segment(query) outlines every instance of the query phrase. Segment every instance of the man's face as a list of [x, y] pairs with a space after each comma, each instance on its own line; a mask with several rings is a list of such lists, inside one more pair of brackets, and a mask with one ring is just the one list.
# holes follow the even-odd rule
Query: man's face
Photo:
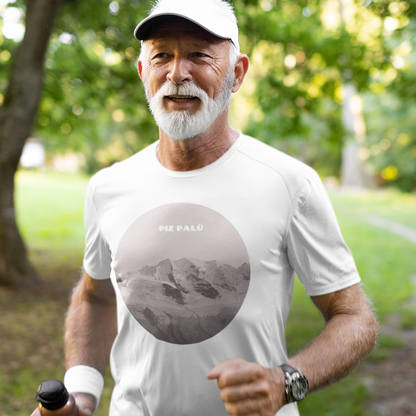
[[159, 25], [150, 33], [149, 38], [144, 45], [144, 50], [141, 56], [141, 76], [145, 86], [146, 96], [151, 110], [159, 127], [172, 139], [182, 140], [194, 137], [208, 130], [216, 119], [227, 110], [234, 81], [234, 68], [230, 66], [230, 43], [213, 36], [198, 26], [186, 20], [174, 17], [167, 22]]

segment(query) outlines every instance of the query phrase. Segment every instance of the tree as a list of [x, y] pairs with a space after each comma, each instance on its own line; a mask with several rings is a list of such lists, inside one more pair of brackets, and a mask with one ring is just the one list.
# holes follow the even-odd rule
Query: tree
[[[81, 149], [89, 160], [92, 170], [97, 159], [97, 147], [104, 144], [111, 145], [107, 154], [100, 148], [102, 165], [110, 164], [138, 150], [157, 137], [157, 131], [147, 111], [142, 89], [134, 87], [134, 83], [139, 84], [134, 62], [139, 52], [139, 43], [131, 34], [137, 22], [143, 18], [150, 5], [148, 1], [113, 2], [102, 0], [92, 0], [87, 2], [72, 0], [63, 4], [63, 0], [26, 0], [25, 5], [16, 2], [17, 7], [26, 8], [26, 29], [24, 38], [16, 49], [12, 41], [4, 45], [13, 52], [7, 86], [0, 114], [0, 285], [26, 285], [40, 278], [28, 260], [25, 246], [17, 228], [13, 198], [14, 186], [14, 177], [25, 141], [31, 134], [33, 129], [47, 139], [47, 145], [56, 149]], [[130, 145], [126, 151], [124, 138], [120, 139], [121, 132], [127, 131]], [[46, 80], [40, 110], [40, 117], [36, 118], [41, 99], [43, 80]], [[0, 66], [0, 78], [5, 75]], [[56, 20], [56, 29], [51, 31]], [[56, 14], [61, 7], [61, 14]], [[44, 67], [46, 57], [46, 72]]]
[[[13, 203], [13, 178], [24, 142], [34, 128], [35, 134], [43, 138], [47, 149], [54, 152], [76, 151], [84, 154], [90, 173], [130, 155], [157, 139], [157, 130], [149, 112], [135, 66], [141, 44], [131, 35], [135, 26], [151, 7], [149, 0], [71, 0], [63, 4], [55, 20], [55, 30], [51, 31], [60, 0], [26, 0], [26, 36], [17, 50], [14, 42], [0, 39], [3, 50], [0, 54], [0, 105], [4, 88], [8, 85], [0, 113], [0, 284], [10, 284], [36, 275], [27, 261], [24, 247], [16, 226]], [[414, 94], [405, 82], [415, 80], [415, 71], [398, 71], [394, 81], [384, 85], [375, 79], [375, 74], [390, 74], [394, 60], [391, 56], [396, 45], [386, 42], [382, 29], [384, 20], [391, 17], [399, 26], [395, 33], [411, 27], [405, 19], [414, 18], [415, 8], [411, 0], [395, 2], [384, 0], [365, 1], [345, 0], [346, 27], [339, 24], [338, 1], [324, 0], [229, 0], [235, 6], [240, 27], [242, 50], [251, 57], [252, 65], [242, 91], [244, 96], [231, 111], [235, 118], [249, 122], [238, 125], [248, 133], [307, 162], [325, 176], [339, 176], [342, 149], [348, 136], [342, 124], [341, 110], [343, 85], [353, 80], [358, 90], [376, 93], [384, 88], [413, 101]], [[36, 122], [36, 113], [39, 102], [44, 61], [46, 62], [43, 93]], [[8, 52], [14, 51], [9, 79], [4, 74], [9, 65]], [[369, 141], [376, 141], [377, 134], [372, 127]], [[11, 0], [18, 7], [23, 8], [22, 0]], [[386, 169], [384, 165], [374, 163], [375, 168]], [[412, 137], [407, 146], [414, 146]], [[411, 188], [407, 180], [406, 189]]]
[[416, 191], [416, 138], [414, 121], [416, 116], [416, 68], [414, 64], [416, 60], [416, 3], [412, 1], [391, 2], [381, 0], [373, 2], [370, 6], [374, 14], [378, 15], [384, 19], [386, 30], [389, 35], [386, 40], [390, 47], [392, 53], [390, 59], [392, 65], [385, 71], [372, 70], [370, 88], [373, 94], [364, 94], [364, 107], [368, 130], [366, 145], [362, 150], [362, 158], [366, 160], [367, 168], [376, 175], [379, 183], [395, 186], [407, 192]]
[[[253, 65], [250, 70], [253, 88], [247, 93], [248, 101], [246, 114], [240, 114], [241, 119], [247, 119], [246, 131], [264, 141], [303, 160], [314, 167], [324, 176], [339, 176], [341, 161], [341, 152], [351, 134], [342, 126], [341, 111], [345, 85], [353, 83], [360, 93], [367, 91], [375, 92], [374, 73], [391, 73], [395, 63], [392, 58], [393, 46], [390, 40], [395, 33], [404, 30], [415, 7], [413, 2], [368, 1], [364, 2], [351, 0], [335, 1], [304, 0], [300, 1], [258, 0], [234, 0], [240, 23], [243, 49], [250, 51]], [[412, 96], [412, 84], [404, 84], [398, 75], [396, 87]], [[343, 13], [345, 25], [340, 24], [340, 4], [344, 6]], [[393, 23], [398, 31], [391, 33], [384, 28]], [[410, 75], [401, 73], [402, 79], [412, 79]]]
[[[306, 0], [298, 1], [260, 0], [234, 0], [240, 23], [243, 49], [249, 50], [252, 64], [249, 74], [251, 85], [245, 93], [247, 99], [245, 105], [237, 104], [240, 119], [249, 120], [243, 125], [248, 133], [310, 164], [323, 176], [339, 176], [342, 159], [341, 154], [352, 134], [342, 124], [341, 107], [349, 90], [343, 87], [353, 84], [365, 99], [364, 108], [365, 123], [370, 126], [367, 137], [361, 136], [359, 155], [369, 182], [374, 174], [380, 185], [384, 181], [408, 192], [416, 187], [416, 138], [411, 116], [415, 95], [416, 75], [414, 63], [415, 55], [416, 3], [410, 0], [400, 1], [376, 0], [361, 1], [353, 0]], [[403, 122], [403, 110], [408, 114], [407, 123]], [[392, 138], [393, 131], [392, 126], [396, 126], [397, 134]], [[391, 140], [391, 146], [387, 148], [387, 140]], [[397, 99], [402, 102], [399, 110]], [[342, 26], [340, 14], [345, 22]], [[390, 103], [393, 111], [388, 112]]]
[[137, 73], [136, 61], [140, 51], [140, 42], [133, 37], [133, 29], [150, 8], [150, 1], [125, 1], [115, 2], [96, 0], [95, 1], [71, 3], [64, 6], [56, 24], [56, 29], [51, 38], [51, 44], [46, 55], [47, 67], [44, 92], [36, 131], [45, 141], [46, 147], [53, 152], [77, 151], [85, 156], [89, 173], [125, 158], [157, 139], [157, 128], [148, 110], [141, 82]]
[[14, 177], [25, 140], [30, 136], [38, 109], [42, 88], [42, 82], [44, 67], [44, 57], [55, 18], [61, 4], [61, 0], [26, 0], [26, 30], [24, 38], [14, 54], [8, 86], [5, 95], [3, 104], [0, 108], [0, 285], [24, 284], [37, 279], [37, 274], [27, 258], [25, 246], [17, 228], [13, 196], [14, 192]]

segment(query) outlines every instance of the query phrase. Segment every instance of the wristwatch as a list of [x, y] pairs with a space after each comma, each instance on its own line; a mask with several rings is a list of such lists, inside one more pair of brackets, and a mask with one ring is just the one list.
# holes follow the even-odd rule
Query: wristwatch
[[309, 388], [309, 384], [307, 378], [298, 370], [287, 364], [282, 364], [284, 365], [279, 366], [282, 370], [285, 376], [285, 392], [288, 403], [291, 403], [301, 401], [306, 397]]

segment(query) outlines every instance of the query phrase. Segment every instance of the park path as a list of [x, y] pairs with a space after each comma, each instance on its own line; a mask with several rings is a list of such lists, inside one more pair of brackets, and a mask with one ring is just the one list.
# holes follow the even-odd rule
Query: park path
[[[380, 326], [380, 335], [389, 335], [402, 340], [405, 345], [401, 348], [393, 349], [389, 358], [384, 361], [367, 361], [362, 367], [361, 371], [364, 383], [370, 392], [372, 397], [368, 404], [368, 411], [375, 416], [416, 416], [416, 329], [406, 330], [400, 328], [400, 319], [398, 315], [393, 315], [385, 323]], [[368, 222], [381, 228], [387, 229], [394, 233], [400, 235], [416, 245], [416, 230], [377, 216], [372, 215], [367, 217]], [[412, 297], [405, 305], [416, 310], [416, 290]], [[416, 286], [416, 274], [411, 277]]]
[[374, 215], [370, 215], [366, 218], [369, 223], [374, 225], [388, 230], [405, 238], [415, 244], [416, 244], [416, 230], [393, 221]]

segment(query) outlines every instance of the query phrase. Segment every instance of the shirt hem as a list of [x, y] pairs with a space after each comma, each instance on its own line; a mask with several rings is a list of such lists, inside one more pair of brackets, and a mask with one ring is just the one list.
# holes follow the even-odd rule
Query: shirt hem
[[361, 282], [361, 279], [359, 275], [354, 275], [354, 276], [347, 280], [340, 283], [338, 282], [331, 285], [330, 286], [326, 285], [323, 287], [315, 288], [313, 289], [305, 287], [305, 294], [308, 296], [319, 296], [335, 292], [349, 287]]
[[[92, 272], [92, 274], [89, 269], [85, 265], [85, 261], [83, 264], [83, 268], [86, 273], [91, 277], [96, 280], [106, 280], [111, 278], [111, 270], [109, 274], [108, 272], [108, 277], [100, 277], [102, 276], [98, 273], [96, 273]], [[106, 272], [105, 274], [107, 274]]]

